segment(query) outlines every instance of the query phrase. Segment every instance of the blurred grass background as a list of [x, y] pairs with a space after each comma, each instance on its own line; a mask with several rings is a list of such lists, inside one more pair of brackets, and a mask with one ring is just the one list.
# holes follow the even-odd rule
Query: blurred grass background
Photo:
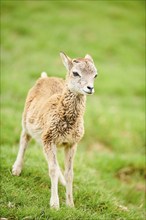
[[[144, 196], [145, 190], [144, 179], [146, 175], [145, 166], [145, 61], [145, 1], [109, 1], [8, 1], [1, 0], [1, 127], [1, 172], [2, 178], [1, 217], [8, 217], [12, 219], [22, 219], [29, 215], [29, 219], [94, 219], [139, 220], [144, 219]], [[64, 195], [64, 189], [60, 187], [61, 203], [62, 208], [58, 213], [49, 209], [50, 181], [47, 175], [47, 166], [41, 149], [33, 142], [27, 152], [24, 171], [19, 179], [11, 176], [11, 167], [16, 157], [21, 129], [21, 119], [25, 98], [29, 89], [40, 75], [41, 71], [46, 71], [49, 76], [65, 77], [65, 69], [62, 64], [59, 55], [59, 51], [64, 51], [71, 57], [83, 57], [88, 53], [92, 56], [99, 73], [95, 83], [95, 95], [87, 98], [87, 106], [85, 116], [85, 135], [79, 146], [75, 161], [75, 175], [74, 188], [76, 209], [72, 210], [65, 208]], [[59, 151], [59, 160], [63, 165], [63, 153]], [[123, 210], [125, 206], [128, 211]]]

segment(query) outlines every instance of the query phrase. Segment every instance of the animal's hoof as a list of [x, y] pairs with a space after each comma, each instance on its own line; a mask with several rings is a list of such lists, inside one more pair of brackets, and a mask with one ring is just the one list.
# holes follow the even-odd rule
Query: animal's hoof
[[51, 199], [50, 202], [50, 207], [51, 209], [55, 209], [58, 210], [59, 208], [59, 197], [57, 200]]
[[74, 208], [75, 206], [74, 207], [74, 202], [71, 202], [67, 201], [66, 204], [68, 207]]
[[19, 176], [21, 173], [22, 167], [16, 164], [14, 164], [12, 168], [12, 174], [15, 176]]
[[59, 209], [59, 205], [55, 204], [50, 205], [50, 208], [53, 209], [58, 210]]

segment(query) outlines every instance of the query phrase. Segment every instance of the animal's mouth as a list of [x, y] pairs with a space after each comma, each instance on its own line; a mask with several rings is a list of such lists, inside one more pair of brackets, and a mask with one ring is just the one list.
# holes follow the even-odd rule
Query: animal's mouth
[[87, 91], [83, 90], [84, 92], [85, 93], [90, 95], [94, 93], [94, 91]]

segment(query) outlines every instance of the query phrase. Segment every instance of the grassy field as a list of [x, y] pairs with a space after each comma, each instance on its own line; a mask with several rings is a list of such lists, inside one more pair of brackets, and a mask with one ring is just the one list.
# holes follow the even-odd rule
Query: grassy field
[[[12, 219], [84, 220], [144, 220], [145, 210], [145, 179], [146, 175], [144, 142], [145, 138], [145, 117], [144, 112], [145, 78], [144, 15], [145, 17], [144, 1], [42, 1], [8, 1], [1, 0], [1, 107], [1, 202], [0, 217]], [[15, 160], [18, 148], [21, 128], [21, 115], [23, 110], [24, 102], [28, 90], [34, 83], [42, 71], [46, 71], [49, 76], [65, 77], [65, 69], [62, 64], [59, 55], [59, 51], [63, 51], [72, 57], [81, 57], [88, 53], [93, 56], [99, 75], [95, 83], [95, 95], [88, 97], [85, 118], [85, 136], [79, 145], [74, 164], [74, 189], [75, 209], [70, 209], [65, 207], [65, 189], [59, 185], [59, 192], [61, 208], [59, 211], [50, 210], [49, 206], [50, 192], [50, 180], [48, 176], [47, 164], [44, 158], [41, 148], [32, 141], [26, 153], [24, 169], [20, 177], [12, 177], [11, 168]], [[60, 163], [63, 167], [63, 151], [59, 150], [58, 155]]]

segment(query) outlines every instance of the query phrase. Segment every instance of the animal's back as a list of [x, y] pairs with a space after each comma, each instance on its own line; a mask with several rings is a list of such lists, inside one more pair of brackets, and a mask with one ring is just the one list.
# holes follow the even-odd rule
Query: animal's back
[[[38, 112], [37, 111], [42, 108], [44, 104], [48, 102], [51, 97], [52, 96], [54, 95], [61, 94], [63, 90], [65, 83], [65, 82], [62, 78], [52, 77], [43, 77], [39, 78], [34, 86], [29, 90], [26, 100], [23, 116], [23, 126], [26, 127], [26, 121], [31, 120], [33, 119], [31, 118], [35, 118]], [[36, 107], [37, 105], [37, 109]]]
[[[45, 77], [43, 78], [39, 78], [36, 83], [29, 92], [29, 96], [31, 96], [43, 98], [43, 97], [48, 98], [55, 94], [63, 93], [62, 92], [62, 91], [64, 87], [65, 82], [62, 78], [52, 77]], [[26, 101], [27, 103], [27, 100]]]

